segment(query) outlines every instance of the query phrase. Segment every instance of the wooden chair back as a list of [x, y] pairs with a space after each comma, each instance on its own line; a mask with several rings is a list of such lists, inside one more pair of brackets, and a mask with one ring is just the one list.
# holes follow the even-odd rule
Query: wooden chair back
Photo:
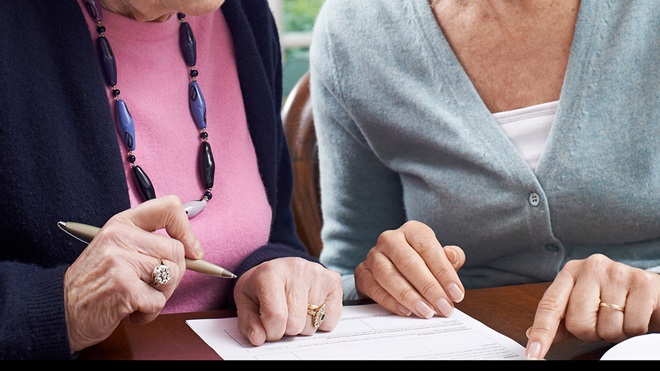
[[319, 257], [322, 249], [322, 245], [320, 233], [322, 225], [322, 218], [320, 204], [317, 143], [315, 134], [309, 83], [310, 81], [308, 70], [298, 81], [288, 95], [282, 109], [282, 119], [286, 138], [289, 146], [293, 169], [294, 180], [293, 199], [292, 204], [298, 235], [312, 256]]

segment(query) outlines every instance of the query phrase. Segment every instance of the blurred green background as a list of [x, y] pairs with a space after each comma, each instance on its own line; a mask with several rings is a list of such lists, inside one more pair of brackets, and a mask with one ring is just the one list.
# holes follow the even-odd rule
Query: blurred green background
[[[281, 34], [292, 33], [310, 33], [313, 29], [315, 20], [324, 0], [283, 0], [283, 30], [279, 30]], [[309, 68], [309, 47], [297, 47], [286, 47], [283, 51], [283, 94], [285, 99], [298, 80]]]
[[[311, 32], [317, 15], [324, 0], [284, 0], [284, 32]], [[293, 48], [285, 51], [285, 60], [287, 60], [299, 53], [303, 53], [307, 52], [308, 48]]]

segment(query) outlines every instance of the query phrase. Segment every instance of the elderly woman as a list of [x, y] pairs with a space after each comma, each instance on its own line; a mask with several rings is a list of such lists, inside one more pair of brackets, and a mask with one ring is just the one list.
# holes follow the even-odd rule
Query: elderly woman
[[657, 1], [580, 0], [506, 1], [426, 0], [376, 1], [326, 0], [315, 25], [311, 54], [311, 90], [319, 152], [323, 221], [321, 262], [343, 274], [344, 295], [370, 297], [394, 313], [426, 318], [436, 314], [447, 316], [463, 298], [465, 289], [555, 280], [540, 303], [529, 334], [528, 358], [543, 358], [553, 342], [571, 334], [585, 340], [620, 341], [628, 337], [660, 329], [660, 277], [651, 270], [660, 265], [660, 89], [660, 44], [658, 38], [660, 11]]
[[[0, 314], [0, 359], [44, 359], [71, 358], [82, 349], [106, 339], [126, 315], [138, 322], [150, 322], [160, 313], [236, 308], [240, 330], [254, 346], [292, 335], [332, 330], [341, 316], [342, 294], [340, 277], [311, 257], [296, 236], [291, 207], [292, 173], [280, 119], [282, 87], [280, 45], [272, 14], [265, 0], [68, 0], [64, 1], [12, 0], [0, 2], [0, 18], [3, 28], [0, 44], [0, 102], [3, 108], [0, 118], [0, 206], [8, 213], [0, 224]], [[57, 221], [72, 221], [102, 227], [87, 247], [57, 229]], [[186, 270], [186, 260], [203, 258], [236, 273], [238, 279], [220, 278]]]

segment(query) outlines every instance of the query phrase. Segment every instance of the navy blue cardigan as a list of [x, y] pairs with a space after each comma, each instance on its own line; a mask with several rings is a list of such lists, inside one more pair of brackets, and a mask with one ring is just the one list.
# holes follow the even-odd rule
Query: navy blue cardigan
[[[0, 359], [50, 359], [71, 358], [65, 323], [63, 295], [63, 274], [86, 246], [62, 233], [56, 225], [59, 220], [83, 221], [93, 225], [103, 225], [112, 215], [130, 207], [122, 159], [95, 49], [82, 13], [75, 1], [12, 0], [0, 2], [0, 208], [5, 214], [0, 223]], [[273, 213], [270, 241], [245, 259], [235, 273], [240, 274], [260, 263], [277, 257], [296, 256], [312, 260], [297, 237], [291, 207], [292, 177], [290, 160], [280, 117], [282, 90], [280, 46], [276, 27], [266, 0], [227, 0], [221, 7], [233, 35], [240, 81], [250, 134], [255, 147], [260, 172]]]

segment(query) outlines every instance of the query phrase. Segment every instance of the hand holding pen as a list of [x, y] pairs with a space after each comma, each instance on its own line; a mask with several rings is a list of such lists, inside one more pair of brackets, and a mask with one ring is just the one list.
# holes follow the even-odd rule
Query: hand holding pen
[[[115, 215], [98, 232], [92, 228], [94, 238], [64, 274], [64, 289], [65, 311], [72, 352], [97, 343], [110, 335], [122, 319], [128, 315], [133, 322], [144, 323], [152, 321], [160, 312], [182, 278], [187, 264], [185, 257], [195, 260], [203, 257], [203, 251], [178, 198], [173, 196], [165, 196], [148, 201]], [[152, 232], [165, 228], [167, 235]]]
[[[100, 228], [76, 222], [64, 222], [60, 221], [57, 226], [68, 234], [84, 243], [88, 244], [96, 235], [100, 229]], [[222, 278], [236, 278], [236, 275], [226, 269], [214, 264], [201, 259], [194, 259], [186, 258], [186, 268], [198, 272]]]

